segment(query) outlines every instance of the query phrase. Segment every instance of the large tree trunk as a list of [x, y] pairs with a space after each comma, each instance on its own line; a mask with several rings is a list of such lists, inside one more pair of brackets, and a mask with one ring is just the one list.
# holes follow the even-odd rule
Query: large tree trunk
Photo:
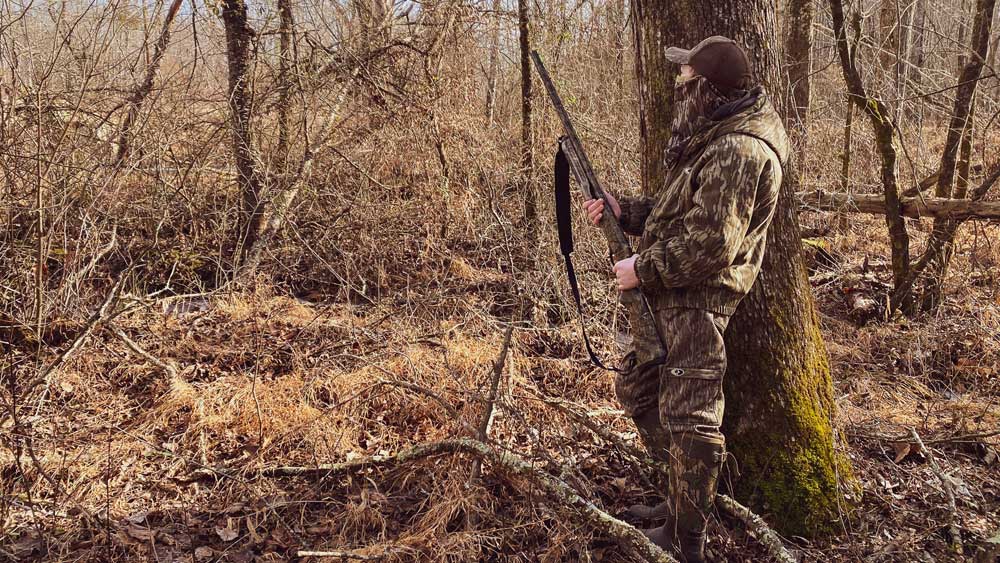
[[[832, 423], [834, 408], [830, 370], [802, 257], [797, 213], [790, 181], [785, 182], [770, 232], [761, 276], [729, 325], [726, 338], [729, 363], [725, 388], [727, 404], [724, 427], [730, 451], [735, 455], [741, 475], [733, 484], [735, 495], [766, 515], [779, 529], [788, 534], [815, 535], [830, 532], [838, 507], [838, 466], [841, 478], [847, 478], [848, 468], [834, 453]], [[753, 58], [755, 74], [773, 94], [783, 92], [777, 53], [774, 4], [768, 0], [735, 0], [728, 2], [703, 2], [699, 0], [636, 0], [634, 4], [641, 114], [644, 192], [650, 192], [663, 182], [662, 160], [671, 122], [667, 104], [675, 70], [666, 62], [663, 49], [675, 43], [688, 47], [707, 35], [722, 34], [741, 42]], [[790, 165], [785, 178], [794, 176]]]
[[252, 112], [252, 102], [249, 84], [250, 48], [254, 33], [248, 22], [246, 3], [242, 0], [223, 0], [221, 13], [225, 29], [228, 69], [228, 87], [227, 96], [229, 100], [233, 150], [241, 196], [240, 216], [236, 236], [236, 250], [233, 262], [238, 264], [245, 252], [253, 247], [259, 234], [262, 217], [261, 184], [256, 166], [250, 125]]
[[808, 113], [810, 104], [811, 90], [812, 56], [811, 56], [813, 37], [812, 27], [814, 15], [814, 0], [789, 0], [786, 17], [785, 64], [788, 80], [787, 118], [786, 123], [794, 137], [799, 138], [803, 137], [808, 125]]

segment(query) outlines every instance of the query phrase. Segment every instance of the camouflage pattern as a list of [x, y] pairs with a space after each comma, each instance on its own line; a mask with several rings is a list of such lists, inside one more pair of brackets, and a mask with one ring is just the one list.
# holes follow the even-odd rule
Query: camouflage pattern
[[667, 351], [665, 359], [659, 364], [651, 362], [649, 366], [624, 369], [617, 374], [615, 384], [617, 396], [627, 414], [637, 420], [648, 411], [658, 411], [660, 423], [666, 433], [690, 432], [706, 440], [722, 443], [721, 425], [724, 406], [722, 383], [726, 365], [726, 357], [723, 335], [730, 317], [702, 309], [671, 308], [657, 310], [655, 317], [666, 344]]
[[682, 562], [691, 563], [704, 561], [704, 542], [708, 518], [713, 507], [721, 466], [725, 457], [725, 450], [722, 444], [703, 440], [694, 434], [671, 434], [670, 496], [673, 530], [666, 530], [673, 538], [673, 544], [679, 547]]
[[684, 143], [661, 191], [653, 198], [622, 198], [620, 223], [627, 233], [642, 236], [635, 268], [667, 348], [664, 359], [636, 366], [635, 353], [629, 355], [615, 382], [616, 393], [627, 413], [632, 417], [647, 448], [659, 455], [665, 445], [670, 469], [666, 524], [646, 533], [655, 543], [677, 547], [683, 562], [703, 562], [706, 522], [715, 498], [719, 473], [725, 456], [725, 441], [721, 428], [725, 401], [722, 387], [726, 366], [724, 335], [728, 321], [758, 275], [765, 245], [767, 228], [774, 213], [789, 145], [782, 123], [763, 94], [750, 107], [719, 121], [708, 121]]
[[665, 463], [669, 461], [669, 449], [670, 443], [669, 436], [660, 422], [658, 409], [647, 409], [633, 419], [638, 431], [639, 436], [648, 453], [652, 459]]
[[621, 225], [626, 232], [641, 235], [636, 271], [642, 288], [654, 309], [677, 307], [699, 308], [731, 316], [756, 279], [763, 255], [767, 227], [773, 215], [782, 178], [782, 164], [787, 158], [789, 144], [781, 120], [763, 93], [751, 107], [719, 121], [709, 121], [693, 134], [669, 173], [663, 188], [652, 198], [622, 198]]

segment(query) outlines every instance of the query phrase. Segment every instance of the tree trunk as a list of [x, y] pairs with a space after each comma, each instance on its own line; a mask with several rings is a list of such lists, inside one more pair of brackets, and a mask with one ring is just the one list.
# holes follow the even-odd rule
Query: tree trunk
[[[844, 78], [850, 98], [869, 119], [874, 130], [876, 145], [880, 159], [880, 175], [886, 209], [886, 222], [890, 237], [892, 267], [894, 283], [893, 309], [902, 304], [908, 311], [910, 302], [908, 287], [910, 272], [909, 238], [902, 212], [898, 184], [898, 144], [891, 108], [879, 98], [869, 95], [857, 65], [857, 41], [852, 52], [847, 38], [846, 21], [842, 0], [830, 0], [834, 36]], [[856, 38], [860, 31], [860, 12], [855, 12], [853, 26]]]
[[[790, 179], [782, 188], [777, 211], [769, 231], [768, 246], [760, 278], [731, 321], [726, 337], [729, 364], [725, 387], [727, 406], [724, 429], [730, 451], [735, 455], [741, 475], [733, 484], [735, 495], [766, 515], [785, 534], [816, 535], [830, 532], [838, 507], [838, 468], [845, 479], [849, 468], [834, 452], [831, 420], [834, 412], [830, 369], [802, 257], [796, 205]], [[702, 2], [698, 0], [636, 0], [633, 7], [640, 95], [644, 192], [650, 192], [663, 182], [662, 158], [672, 123], [664, 101], [671, 96], [674, 70], [664, 58], [664, 49], [674, 43], [689, 47], [705, 36], [722, 33], [742, 43], [753, 60], [755, 74], [771, 92], [784, 92], [777, 53], [774, 4], [768, 0], [734, 0], [730, 2]], [[790, 165], [785, 178], [794, 175]]]
[[492, 125], [494, 118], [496, 99], [497, 80], [499, 69], [500, 27], [500, 11], [502, 7], [500, 0], [493, 0], [493, 12], [491, 15], [491, 41], [488, 67], [486, 99], [486, 114], [487, 122]]
[[279, 47], [278, 96], [277, 118], [278, 124], [277, 157], [278, 169], [283, 177], [287, 175], [288, 169], [289, 142], [290, 99], [292, 80], [291, 74], [294, 60], [292, 45], [292, 34], [294, 23], [290, 0], [278, 0], [277, 4], [279, 15]]
[[245, 0], [224, 0], [221, 4], [222, 17], [225, 29], [228, 69], [228, 87], [227, 96], [229, 100], [233, 151], [241, 197], [240, 215], [236, 237], [236, 249], [233, 262], [238, 263], [246, 251], [254, 246], [262, 218], [261, 184], [256, 167], [250, 124], [252, 112], [252, 102], [249, 82], [250, 48], [254, 33], [248, 22]]
[[[917, 0], [912, 7], [914, 11], [909, 50], [909, 59], [912, 64], [908, 66], [909, 83], [915, 94], [920, 94], [923, 80], [925, 57], [924, 49], [925, 43], [925, 34], [924, 27], [926, 23], [927, 0]], [[916, 121], [916, 128], [918, 132], [922, 130], [923, 118], [924, 99], [920, 98], [914, 102], [908, 115], [909, 118]]]
[[901, 28], [901, 8], [899, 0], [882, 0], [879, 17], [879, 21], [881, 40], [879, 47], [878, 57], [881, 68], [884, 87], [880, 89], [885, 98], [899, 98], [902, 81], [900, 75], [901, 67], [900, 62], [902, 57]]
[[529, 26], [529, 7], [528, 0], [518, 0], [518, 16], [521, 80], [521, 106], [522, 128], [521, 165], [524, 182], [522, 188], [524, 195], [524, 222], [528, 244], [528, 248], [534, 249], [537, 243], [539, 230], [538, 221], [537, 198], [533, 181], [533, 142], [531, 114], [532, 114], [532, 95]]
[[813, 0], [790, 0], [787, 8], [785, 54], [785, 65], [788, 77], [788, 98], [786, 102], [787, 114], [786, 125], [795, 138], [803, 138], [808, 126], [808, 113], [810, 104], [811, 90], [812, 56], [814, 5]]
[[[988, 51], [997, 0], [977, 0], [973, 26], [972, 49], [973, 53], [961, 72], [953, 111], [942, 155], [938, 181], [935, 191], [936, 197], [949, 197], [953, 195], [960, 148], [964, 148], [971, 152], [971, 145], [963, 147], [963, 140], [967, 137], [970, 144], [975, 95]], [[953, 243], [957, 225], [950, 219], [936, 219], [923, 261], [930, 266], [925, 289], [921, 298], [922, 309], [929, 311], [934, 309], [940, 304], [943, 283], [953, 251]]]

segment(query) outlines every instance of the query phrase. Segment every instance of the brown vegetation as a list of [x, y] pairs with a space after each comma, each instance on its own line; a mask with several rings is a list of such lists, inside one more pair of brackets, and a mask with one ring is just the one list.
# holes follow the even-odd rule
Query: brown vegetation
[[[640, 93], [636, 79], [635, 33], [627, 2], [454, 2], [246, 3], [237, 0], [206, 3], [4, 3], [0, 8], [0, 473], [0, 558], [21, 561], [285, 561], [304, 551], [341, 551], [360, 561], [635, 561], [656, 559], [628, 531], [600, 519], [652, 494], [660, 473], [636, 452], [634, 430], [614, 402], [610, 375], [587, 364], [550, 217], [548, 153], [561, 129], [538, 89], [521, 86], [523, 40], [542, 53], [606, 189], [632, 194], [660, 165], [638, 141], [661, 142], [648, 121], [671, 84], [654, 56], [638, 57], [645, 73], [663, 72]], [[856, 484], [841, 483], [833, 536], [781, 539], [794, 556], [835, 561], [991, 560], [1000, 540], [998, 457], [1000, 420], [1000, 251], [996, 221], [921, 214], [944, 196], [998, 205], [986, 185], [997, 169], [996, 30], [975, 15], [993, 2], [815, 3], [811, 35], [797, 14], [791, 45], [811, 37], [812, 62], [795, 67], [812, 69], [810, 87], [771, 93], [797, 107], [797, 192], [850, 192], [890, 218], [802, 207], [803, 247], [833, 381], [835, 447], [853, 467]], [[592, 333], [604, 356], [619, 356], [618, 333], [626, 329], [609, 277], [605, 242], [579, 221], [576, 257]], [[708, 547], [718, 560], [765, 561], [774, 538], [746, 526], [721, 504]], [[902, 237], [911, 255], [938, 261], [915, 286], [932, 306], [895, 311], [889, 302], [902, 286]], [[436, 441], [450, 445], [404, 463], [371, 463]], [[513, 335], [495, 395], [490, 387], [507, 328]], [[866, 95], [861, 99], [840, 65], [852, 60]], [[851, 104], [864, 116], [848, 124], [850, 153], [840, 154]], [[901, 187], [934, 186], [936, 198], [906, 192]], [[315, 473], [324, 463], [350, 467], [334, 476]], [[777, 522], [774, 506], [754, 506], [764, 521]], [[958, 86], [979, 64], [976, 90]], [[593, 506], [551, 492], [555, 482]], [[830, 8], [845, 10], [837, 26]]]

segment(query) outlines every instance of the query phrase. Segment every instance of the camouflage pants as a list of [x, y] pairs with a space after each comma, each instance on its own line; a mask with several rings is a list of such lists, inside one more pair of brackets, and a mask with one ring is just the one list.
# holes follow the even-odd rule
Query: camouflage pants
[[616, 380], [616, 393], [628, 416], [638, 417], [652, 408], [658, 408], [661, 426], [671, 435], [682, 434], [703, 442], [724, 444], [721, 427], [725, 401], [722, 386], [727, 363], [723, 336], [730, 317], [703, 310], [680, 308], [669, 308], [655, 312], [656, 319], [667, 346], [666, 362], [656, 365], [636, 366], [619, 374]]

